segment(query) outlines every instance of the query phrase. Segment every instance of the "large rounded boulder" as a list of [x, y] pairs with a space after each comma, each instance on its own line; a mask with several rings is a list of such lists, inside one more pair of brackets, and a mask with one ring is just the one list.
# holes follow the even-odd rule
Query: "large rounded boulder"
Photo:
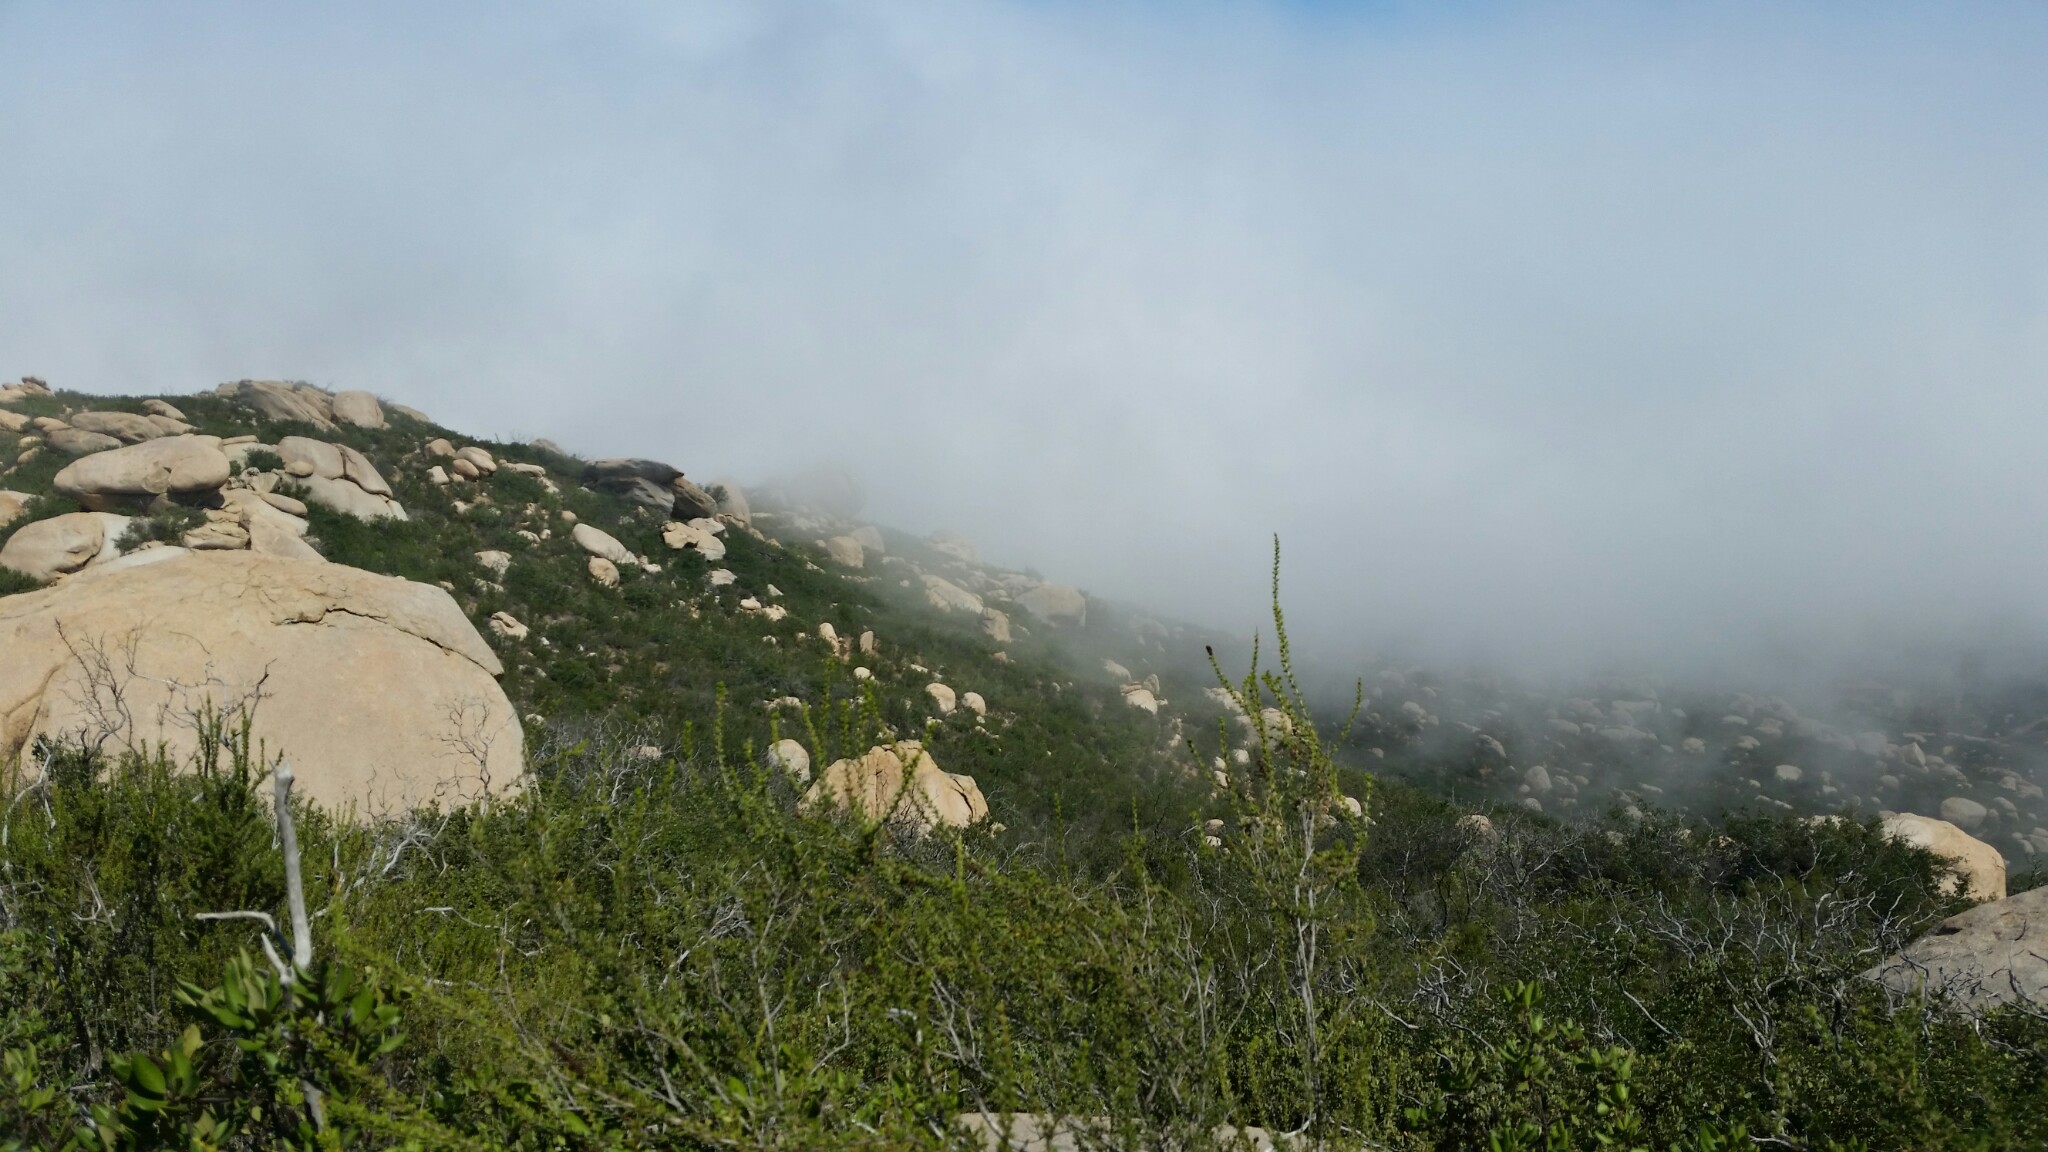
[[592, 487], [621, 496], [634, 503], [668, 514], [673, 510], [677, 494], [671, 485], [682, 478], [681, 470], [662, 462], [635, 458], [616, 458], [591, 461], [584, 469], [584, 480]]
[[1978, 900], [1999, 900], [2007, 895], [2007, 862], [1996, 849], [1970, 835], [1949, 821], [1907, 813], [1899, 813], [1884, 819], [1879, 833], [1886, 838], [1924, 849], [1949, 863], [1955, 871], [1955, 878], [1946, 884], [1951, 892], [1959, 885], [1968, 898]]
[[1086, 625], [1087, 597], [1078, 589], [1068, 585], [1041, 584], [1018, 595], [1015, 601], [1027, 611], [1042, 621], [1055, 624]]
[[325, 431], [335, 430], [333, 396], [310, 385], [279, 381], [242, 380], [221, 385], [215, 393], [250, 409], [270, 420], [307, 424]]
[[45, 583], [120, 556], [119, 541], [129, 525], [129, 518], [109, 513], [80, 512], [64, 514], [27, 524], [13, 534], [0, 549], [0, 566]]
[[82, 457], [68, 465], [54, 477], [53, 488], [93, 511], [144, 510], [170, 503], [217, 504], [219, 491], [229, 478], [229, 461], [214, 438], [188, 435], [155, 439]]
[[332, 809], [371, 815], [428, 803], [458, 804], [517, 787], [523, 771], [523, 736], [516, 716], [495, 677], [503, 670], [492, 650], [446, 592], [434, 587], [338, 565], [242, 552], [184, 553], [166, 549], [161, 562], [89, 568], [54, 587], [0, 599], [0, 768], [11, 774], [33, 773], [38, 739], [85, 741], [109, 752], [153, 749], [161, 741], [180, 759], [195, 750], [193, 718], [205, 708], [250, 709], [254, 736], [270, 754], [288, 757], [309, 798]]
[[805, 810], [820, 811], [832, 808], [853, 812], [868, 820], [886, 821], [920, 836], [938, 827], [966, 828], [987, 818], [990, 810], [974, 778], [942, 771], [919, 741], [903, 741], [890, 746], [876, 746], [863, 756], [835, 761], [817, 777], [804, 797]]
[[166, 431], [146, 416], [132, 413], [104, 411], [87, 411], [74, 414], [66, 421], [74, 428], [113, 437], [125, 443], [136, 444], [163, 436]]
[[1974, 1010], [1985, 1011], [2010, 1003], [2023, 1002], [2038, 1008], [2048, 1007], [2048, 887], [1983, 904], [1948, 919], [1892, 957], [1863, 974], [1909, 996], [1922, 991], [1948, 998]]

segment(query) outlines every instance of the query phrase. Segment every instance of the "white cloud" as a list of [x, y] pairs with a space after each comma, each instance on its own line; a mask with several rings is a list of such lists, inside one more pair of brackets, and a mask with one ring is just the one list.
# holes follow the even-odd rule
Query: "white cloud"
[[0, 344], [12, 370], [102, 390], [190, 390], [239, 375], [286, 375], [381, 390], [465, 427], [668, 458], [696, 474], [753, 476], [826, 455], [862, 468], [884, 519], [967, 530], [992, 554], [1174, 610], [1251, 623], [1271, 531], [1287, 538], [1290, 579], [1325, 632], [1586, 658], [1727, 644], [1767, 627], [1958, 621], [1977, 609], [2036, 617], [2048, 576], [2037, 430], [2048, 416], [2048, 148], [2038, 130], [2037, 9], [1668, 10], [1570, 5], [1353, 16], [1312, 7], [804, 3], [576, 6], [133, 7], [78, 3], [0, 10]]

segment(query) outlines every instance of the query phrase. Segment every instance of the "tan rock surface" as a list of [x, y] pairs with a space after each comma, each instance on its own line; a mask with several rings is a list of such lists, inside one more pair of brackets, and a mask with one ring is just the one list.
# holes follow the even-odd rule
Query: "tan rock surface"
[[197, 436], [164, 437], [83, 457], [61, 469], [52, 483], [56, 491], [77, 501], [80, 506], [94, 511], [141, 510], [163, 502], [212, 503], [212, 497], [229, 479], [229, 460], [212, 441]]
[[[276, 447], [277, 454], [285, 463], [288, 470], [326, 479], [340, 479], [346, 476], [346, 465], [340, 446], [324, 441], [306, 437], [288, 436], [280, 439]], [[304, 464], [304, 469], [294, 469], [292, 465]]]
[[1887, 838], [1911, 844], [1954, 862], [1961, 877], [1965, 895], [1977, 900], [1997, 900], [2006, 897], [2007, 864], [2002, 855], [1995, 849], [1947, 821], [1908, 813], [1900, 813], [1884, 819], [1879, 833]]
[[[75, 577], [57, 586], [0, 601], [0, 713], [0, 764], [32, 769], [28, 750], [37, 736], [90, 738], [117, 750], [165, 741], [180, 756], [194, 747], [188, 715], [204, 703], [232, 707], [254, 701], [254, 732], [270, 752], [288, 755], [309, 798], [324, 805], [376, 812], [436, 800], [453, 804], [515, 787], [522, 771], [522, 732], [496, 677], [502, 670], [496, 656], [445, 591], [338, 565], [273, 558], [248, 552], [189, 554], [160, 548]], [[108, 653], [113, 672], [95, 671], [97, 653]], [[157, 552], [170, 554], [162, 561], [129, 565]]]
[[1016, 597], [1017, 604], [1040, 619], [1052, 623], [1086, 624], [1086, 597], [1080, 590], [1067, 585], [1043, 584], [1026, 591]]
[[2048, 886], [1975, 907], [1947, 920], [1865, 975], [1908, 995], [1924, 989], [1982, 1011], [2017, 1000], [2048, 1008]]
[[805, 797], [804, 806], [812, 811], [827, 805], [857, 812], [868, 820], [890, 820], [921, 834], [940, 826], [965, 828], [988, 817], [986, 802], [973, 778], [943, 772], [918, 741], [904, 741], [891, 746], [877, 746], [860, 758], [836, 761], [820, 773]]
[[309, 502], [363, 520], [393, 519], [401, 521], [407, 519], [404, 509], [393, 499], [368, 492], [350, 480], [308, 476], [297, 481], [305, 490]]
[[860, 542], [849, 535], [841, 535], [825, 540], [825, 549], [830, 559], [841, 566], [857, 569], [863, 568], [865, 562], [864, 549]]
[[684, 477], [679, 476], [670, 481], [670, 488], [674, 492], [673, 513], [677, 518], [685, 520], [715, 517], [719, 511], [719, 504], [706, 490]]
[[107, 513], [85, 512], [66, 514], [28, 524], [14, 533], [0, 549], [0, 564], [44, 583], [82, 569], [91, 564], [119, 557], [117, 542], [129, 523], [128, 518]]
[[344, 391], [334, 394], [331, 406], [334, 419], [339, 423], [370, 429], [381, 429], [387, 425], [382, 405], [373, 394], [363, 391]]
[[104, 434], [66, 426], [44, 430], [43, 434], [46, 441], [54, 450], [69, 456], [80, 457], [121, 448], [122, 443], [118, 438]]
[[29, 504], [34, 498], [31, 494], [8, 490], [0, 490], [0, 527], [4, 527], [25, 514]]
[[222, 385], [216, 390], [217, 394], [241, 404], [272, 420], [306, 423], [320, 429], [332, 431], [335, 427], [332, 417], [332, 398], [322, 391], [307, 385], [297, 385], [280, 381], [262, 381], [244, 380]]
[[938, 610], [946, 612], [963, 612], [978, 616], [985, 610], [981, 598], [942, 577], [926, 574], [922, 579], [926, 594], [927, 603]]
[[578, 523], [572, 530], [571, 535], [575, 543], [590, 555], [621, 565], [637, 565], [634, 554], [613, 536], [591, 525]]
[[708, 561], [716, 562], [723, 559], [727, 553], [726, 546], [716, 533], [706, 528], [706, 524], [717, 524], [716, 521], [697, 520], [688, 523], [672, 521], [664, 525], [662, 533], [663, 541], [668, 547], [678, 550], [693, 548], [700, 552]]
[[370, 494], [388, 497], [393, 496], [393, 490], [368, 458], [355, 448], [345, 445], [337, 445], [344, 467], [343, 476]]
[[146, 416], [130, 413], [98, 411], [78, 412], [68, 418], [68, 423], [75, 428], [114, 437], [126, 443], [135, 444], [161, 437], [165, 433]]
[[807, 749], [795, 739], [784, 738], [774, 742], [766, 753], [765, 760], [768, 766], [786, 773], [799, 783], [808, 784], [811, 778], [811, 760]]

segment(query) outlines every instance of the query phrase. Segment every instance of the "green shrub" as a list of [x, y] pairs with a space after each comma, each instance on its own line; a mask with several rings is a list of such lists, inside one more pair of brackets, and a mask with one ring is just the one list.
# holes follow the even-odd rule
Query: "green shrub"
[[282, 471], [285, 465], [281, 456], [273, 450], [266, 448], [255, 448], [246, 452], [242, 461], [242, 470], [256, 473]]

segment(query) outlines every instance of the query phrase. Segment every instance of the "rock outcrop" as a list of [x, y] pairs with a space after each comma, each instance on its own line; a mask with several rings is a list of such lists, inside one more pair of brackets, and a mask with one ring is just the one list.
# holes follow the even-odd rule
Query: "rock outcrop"
[[614, 537], [590, 524], [578, 523], [573, 528], [571, 533], [573, 541], [591, 556], [604, 559], [618, 565], [634, 566], [637, 562], [633, 553]]
[[305, 509], [298, 501], [273, 493], [262, 493], [248, 489], [231, 488], [222, 493], [226, 511], [233, 514], [236, 522], [246, 534], [248, 548], [256, 553], [283, 558], [319, 561], [324, 558], [304, 540], [310, 528], [303, 516]]
[[136, 444], [155, 439], [165, 434], [164, 430], [145, 415], [120, 412], [86, 411], [72, 414], [67, 421], [74, 428], [113, 437], [125, 443]]
[[782, 738], [771, 744], [765, 758], [768, 766], [787, 774], [799, 784], [809, 784], [811, 777], [811, 760], [808, 752], [802, 744], [794, 739]]
[[284, 463], [286, 475], [305, 489], [309, 501], [336, 512], [369, 521], [384, 519], [405, 520], [408, 514], [393, 496], [393, 490], [368, 458], [355, 448], [304, 437], [291, 436], [282, 438], [274, 450]]
[[79, 458], [59, 472], [52, 483], [56, 491], [76, 501], [81, 507], [95, 511], [146, 511], [175, 503], [199, 506], [217, 504], [221, 487], [229, 480], [229, 461], [214, 438], [188, 435], [156, 439]]
[[981, 598], [961, 588], [945, 578], [933, 575], [926, 575], [921, 578], [925, 588], [927, 603], [938, 610], [946, 612], [961, 612], [979, 617], [986, 607]]
[[1989, 811], [1985, 805], [1971, 798], [1951, 796], [1943, 800], [1939, 809], [1943, 820], [1963, 829], [1975, 830], [1983, 824]]
[[1951, 862], [1956, 869], [1965, 895], [1976, 900], [1999, 900], [2006, 896], [2007, 867], [2004, 857], [1995, 849], [1947, 821], [1908, 813], [1901, 813], [1885, 818], [1879, 832], [1885, 838], [1915, 845]]
[[334, 394], [331, 404], [332, 417], [339, 423], [370, 429], [380, 429], [385, 427], [387, 422], [381, 404], [373, 394], [363, 391], [344, 391]]
[[617, 458], [592, 461], [585, 467], [584, 479], [591, 487], [619, 495], [636, 504], [656, 509], [666, 515], [672, 511], [675, 500], [671, 482], [682, 477], [682, 471], [662, 462], [635, 458]]
[[851, 535], [838, 535], [824, 541], [824, 550], [833, 562], [847, 568], [860, 569], [864, 567], [865, 559], [863, 545]]
[[129, 518], [108, 513], [83, 512], [66, 514], [27, 524], [13, 534], [0, 549], [0, 565], [45, 583], [95, 564], [107, 562], [121, 555], [117, 543], [129, 524]]
[[704, 489], [681, 475], [669, 483], [673, 496], [672, 514], [684, 519], [713, 518], [719, 514], [719, 503]]
[[1948, 919], [1865, 975], [1903, 993], [1927, 992], [1948, 998], [1974, 1010], [1985, 1011], [2007, 1003], [2024, 1002], [2048, 1008], [2048, 886], [1975, 907]]
[[67, 426], [44, 429], [43, 436], [52, 449], [67, 456], [80, 457], [121, 448], [122, 442], [113, 436]]
[[6, 405], [34, 397], [51, 395], [49, 389], [41, 381], [31, 377], [25, 377], [21, 382], [0, 385], [0, 405]]
[[37, 737], [83, 739], [109, 751], [151, 748], [161, 740], [180, 758], [196, 747], [191, 718], [200, 707], [253, 707], [253, 732], [270, 753], [288, 756], [308, 797], [326, 806], [376, 812], [429, 803], [459, 803], [516, 787], [523, 770], [523, 732], [497, 680], [500, 662], [448, 594], [434, 587], [336, 565], [275, 558], [250, 552], [195, 553], [160, 548], [82, 573], [54, 587], [0, 600], [0, 763], [13, 770], [33, 771], [31, 748]]
[[217, 394], [250, 409], [266, 419], [307, 424], [325, 431], [335, 431], [333, 396], [311, 385], [274, 381], [243, 380], [222, 385], [216, 390]]
[[719, 511], [718, 503], [703, 489], [685, 478], [681, 470], [663, 462], [636, 458], [614, 458], [593, 461], [586, 465], [583, 480], [592, 487], [617, 494], [637, 504], [654, 509], [683, 521], [715, 517]]
[[1078, 589], [1067, 585], [1041, 584], [1016, 596], [1016, 603], [1034, 616], [1047, 623], [1082, 625], [1086, 623], [1087, 600], [1084, 594]]
[[855, 811], [868, 820], [888, 820], [917, 835], [939, 827], [965, 828], [987, 818], [988, 806], [973, 778], [943, 772], [918, 741], [904, 741], [891, 746], [877, 746], [860, 758], [836, 761], [820, 773], [805, 796], [804, 806], [811, 811], [828, 806]]
[[8, 490], [0, 489], [0, 529], [25, 515], [30, 504], [34, 498], [31, 494]]
[[719, 538], [724, 529], [724, 524], [716, 520], [700, 518], [689, 522], [671, 522], [663, 526], [662, 536], [664, 543], [675, 550], [695, 549], [709, 561], [715, 562], [724, 558], [727, 552], [724, 542]]

